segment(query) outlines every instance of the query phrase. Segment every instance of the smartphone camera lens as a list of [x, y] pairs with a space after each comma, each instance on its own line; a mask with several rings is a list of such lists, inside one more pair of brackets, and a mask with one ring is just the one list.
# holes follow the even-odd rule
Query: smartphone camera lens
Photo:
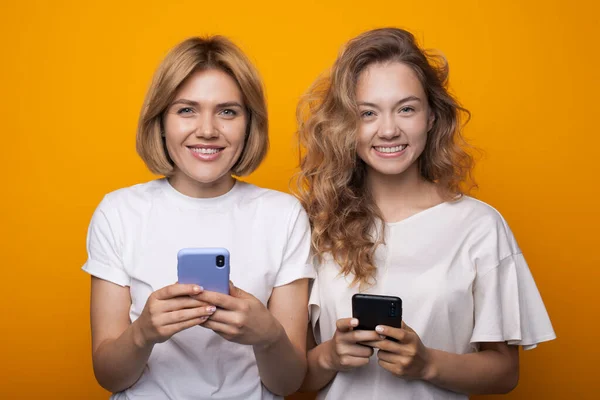
[[216, 258], [216, 263], [217, 267], [223, 267], [225, 262], [225, 259], [223, 255], [218, 255]]
[[390, 317], [396, 317], [396, 304], [394, 303], [390, 303], [389, 314]]

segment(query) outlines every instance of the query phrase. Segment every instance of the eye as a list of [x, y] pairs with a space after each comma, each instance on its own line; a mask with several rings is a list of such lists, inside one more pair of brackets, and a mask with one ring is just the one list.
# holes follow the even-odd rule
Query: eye
[[193, 109], [189, 107], [185, 107], [180, 109], [177, 111], [177, 114], [189, 114], [193, 112]]
[[238, 112], [232, 109], [225, 109], [221, 111], [220, 114], [225, 116], [228, 117], [233, 117], [238, 115]]
[[365, 111], [364, 111], [360, 114], [361, 116], [361, 118], [365, 118], [366, 119], [371, 118], [375, 116], [375, 113], [373, 111], [369, 110]]
[[410, 113], [414, 111], [415, 111], [413, 107], [405, 106], [407, 107], [403, 107], [399, 109], [400, 113]]

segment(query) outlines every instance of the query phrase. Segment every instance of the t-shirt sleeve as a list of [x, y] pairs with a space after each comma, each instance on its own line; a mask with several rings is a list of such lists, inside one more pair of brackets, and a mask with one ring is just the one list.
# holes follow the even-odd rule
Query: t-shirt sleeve
[[474, 329], [470, 342], [477, 348], [477, 343], [486, 342], [506, 342], [512, 345], [519, 345], [526, 349], [531, 349], [536, 347], [538, 343], [551, 340], [556, 338], [552, 325], [538, 289], [523, 255], [518, 249], [508, 226], [500, 224], [499, 228], [494, 235], [495, 245], [488, 247], [513, 248], [511, 253], [498, 259], [493, 265], [478, 265], [473, 289], [474, 295]]
[[321, 344], [321, 336], [319, 323], [321, 308], [321, 300], [318, 273], [317, 277], [312, 281], [310, 287], [309, 304], [309, 319], [312, 326], [314, 337], [317, 344]]
[[88, 258], [82, 269], [86, 272], [93, 276], [112, 282], [121, 286], [130, 286], [130, 277], [125, 270], [122, 259], [121, 252], [122, 245], [121, 236], [120, 222], [115, 212], [111, 207], [109, 201], [105, 197], [93, 214], [88, 230], [86, 246], [87, 248]]
[[311, 245], [311, 235], [310, 226], [307, 214], [299, 203], [296, 203], [291, 214], [288, 226], [288, 236], [281, 264], [275, 280], [275, 287], [286, 285], [296, 280], [306, 278], [315, 278], [315, 272], [313, 265], [309, 261], [309, 257]]

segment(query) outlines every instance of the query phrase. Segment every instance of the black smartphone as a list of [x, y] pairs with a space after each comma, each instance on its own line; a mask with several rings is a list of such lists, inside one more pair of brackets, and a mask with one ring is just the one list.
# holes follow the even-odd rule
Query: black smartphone
[[[402, 321], [402, 301], [399, 297], [368, 294], [354, 294], [352, 297], [352, 308], [353, 318], [358, 318], [359, 324], [355, 329], [366, 330], [375, 330], [376, 325], [383, 325], [400, 328]], [[394, 338], [387, 338], [395, 341]]]

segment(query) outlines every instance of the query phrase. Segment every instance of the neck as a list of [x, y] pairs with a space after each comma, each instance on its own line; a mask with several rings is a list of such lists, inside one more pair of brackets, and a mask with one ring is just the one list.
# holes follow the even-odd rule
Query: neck
[[172, 187], [181, 193], [187, 196], [197, 198], [213, 198], [223, 195], [232, 189], [236, 181], [232, 176], [228, 175], [224, 176], [213, 182], [204, 183], [194, 180], [178, 171], [172, 176], [168, 178], [168, 180]]
[[418, 163], [414, 163], [405, 171], [400, 174], [394, 175], [387, 175], [379, 173], [369, 168], [367, 170], [367, 184], [375, 202], [380, 211], [385, 222], [397, 222], [419, 212], [436, 205], [443, 201], [437, 187], [434, 183], [427, 181], [419, 174]]

